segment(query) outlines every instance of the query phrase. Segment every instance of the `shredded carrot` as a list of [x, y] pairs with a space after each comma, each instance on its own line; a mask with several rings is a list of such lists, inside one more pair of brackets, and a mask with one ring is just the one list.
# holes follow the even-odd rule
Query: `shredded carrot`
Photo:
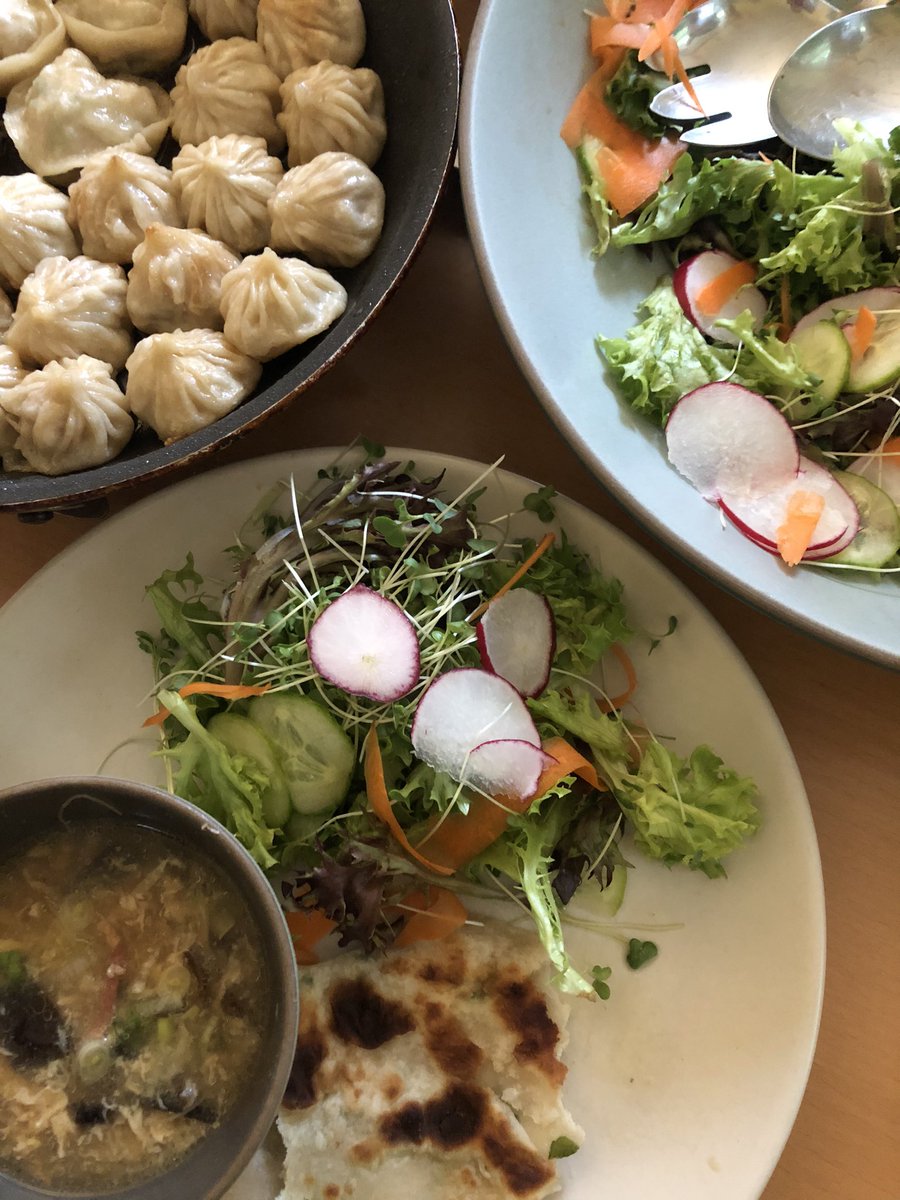
[[622, 121], [607, 104], [605, 96], [609, 73], [606, 64], [593, 73], [577, 95], [561, 127], [560, 134], [570, 149], [575, 149], [588, 137], [599, 143], [596, 153], [596, 168], [603, 182], [607, 200], [620, 216], [625, 216], [649, 199], [670, 174], [675, 162], [684, 150], [684, 145], [672, 136], [655, 141], [645, 137]]
[[630, 656], [621, 644], [615, 643], [610, 647], [610, 651], [624, 670], [626, 678], [626, 690], [606, 700], [598, 699], [597, 703], [601, 710], [607, 713], [619, 709], [631, 699], [638, 686], [637, 674]]
[[624, 216], [638, 208], [657, 192], [661, 183], [670, 175], [675, 162], [685, 150], [682, 142], [671, 138], [665, 138], [656, 143], [640, 138], [644, 148], [636, 152], [631, 148], [617, 149], [605, 144], [597, 150], [598, 170], [605, 183], [607, 200], [620, 216]]
[[[626, 10], [627, 16], [619, 19], [627, 19], [637, 23], [646, 24], [659, 20], [664, 17], [670, 6], [672, 0], [633, 0], [635, 2], [626, 4]], [[699, 0], [692, 0], [689, 7], [693, 7]]]
[[472, 795], [465, 815], [456, 808], [443, 818], [434, 818], [419, 845], [427, 846], [429, 857], [455, 870], [461, 868], [495, 842], [506, 830], [509, 814], [525, 812], [536, 799], [542, 796], [569, 774], [576, 774], [597, 790], [604, 790], [604, 786], [591, 763], [563, 738], [552, 738], [542, 748], [554, 761], [543, 770], [534, 796], [524, 800], [501, 796], [491, 799], [476, 793]]
[[820, 493], [797, 489], [790, 497], [784, 523], [778, 528], [776, 538], [779, 553], [786, 564], [793, 566], [798, 564], [809, 547], [815, 530], [824, 508], [824, 498]]
[[437, 864], [422, 855], [412, 846], [394, 814], [390, 801], [384, 776], [382, 758], [377, 733], [377, 727], [374, 723], [370, 728], [366, 741], [364, 768], [367, 796], [372, 810], [387, 827], [405, 852], [409, 854], [428, 869], [440, 874], [453, 874], [452, 869]]
[[560, 129], [560, 136], [569, 149], [575, 150], [587, 134], [603, 139], [605, 130], [604, 126], [614, 121], [614, 116], [607, 108], [604, 100], [606, 84], [609, 79], [602, 67], [598, 67], [579, 90]]
[[661, 48], [660, 46], [663, 65], [663, 71], [670, 80], [674, 77], [676, 68], [676, 61], [679, 57], [676, 43], [674, 39], [671, 35], [667, 35], [662, 41]]
[[883, 456], [895, 456], [900, 455], [900, 437], [893, 437], [884, 443], [879, 452]]
[[543, 795], [567, 775], [572, 774], [578, 775], [594, 789], [599, 791], [606, 790], [605, 786], [598, 776], [595, 768], [591, 762], [562, 737], [553, 737], [543, 744], [544, 752], [556, 761], [544, 768], [539, 782], [537, 795]]
[[694, 301], [701, 313], [711, 316], [719, 312], [729, 300], [736, 295], [741, 288], [754, 281], [756, 277], [756, 268], [752, 263], [743, 261], [734, 264], [716, 276], [697, 292]]
[[844, 327], [844, 331], [850, 345], [853, 362], [858, 362], [870, 347], [877, 327], [877, 318], [874, 312], [864, 305], [859, 308], [856, 319], [851, 324]]
[[605, 47], [617, 47], [638, 50], [650, 32], [650, 26], [645, 24], [637, 24], [626, 21], [615, 21], [608, 17], [592, 16], [590, 26], [590, 44], [592, 56], [598, 57]]
[[438, 940], [446, 937], [464, 924], [467, 918], [467, 911], [457, 896], [445, 888], [431, 886], [426, 891], [416, 890], [404, 896], [402, 903], [404, 911], [411, 908], [420, 910], [411, 914], [392, 945], [398, 949], [420, 941]]
[[758, 157], [764, 164], [768, 165], [772, 165], [773, 160], [762, 151], [758, 151]]
[[[197, 682], [186, 684], [178, 690], [178, 694], [184, 698], [194, 695], [209, 695], [230, 700], [237, 700], [260, 695], [268, 691], [271, 685], [235, 685]], [[168, 709], [161, 707], [157, 713], [143, 722], [143, 727], [161, 724], [170, 714]]]
[[326, 916], [320, 909], [311, 907], [284, 913], [292, 939], [297, 962], [301, 965], [312, 965], [319, 961], [315, 951], [316, 945], [336, 927], [336, 922]]
[[692, 0], [674, 0], [663, 16], [654, 21], [650, 32], [638, 52], [638, 62], [644, 62], [651, 55], [661, 48], [665, 39], [670, 38], [679, 23], [686, 13], [692, 6]]
[[509, 814], [523, 812], [533, 800], [524, 802], [506, 797], [498, 797], [493, 800], [474, 792], [469, 799], [468, 809], [465, 815], [456, 808], [445, 816], [432, 818], [419, 844], [426, 848], [431, 859], [439, 863], [444, 873], [451, 874], [469, 862], [499, 838], [505, 830]]
[[780, 281], [780, 319], [778, 335], [781, 340], [787, 341], [793, 329], [790, 278], [789, 274], [783, 274]]
[[555, 534], [551, 532], [545, 535], [532, 552], [520, 565], [513, 574], [497, 591], [492, 597], [484, 602], [472, 613], [468, 619], [471, 623], [485, 612], [489, 606], [512, 589], [553, 544], [555, 540]]
[[672, 43], [675, 48], [675, 71], [685, 91], [696, 108], [699, 114], [705, 116], [705, 112], [692, 82], [687, 73], [673, 38]]

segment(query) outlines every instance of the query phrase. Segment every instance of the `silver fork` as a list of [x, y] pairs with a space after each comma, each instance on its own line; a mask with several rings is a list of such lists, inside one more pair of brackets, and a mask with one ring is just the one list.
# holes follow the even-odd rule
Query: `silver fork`
[[688, 69], [707, 65], [708, 73], [690, 79], [704, 111], [699, 112], [680, 82], [662, 89], [650, 104], [651, 110], [663, 118], [679, 122], [724, 117], [683, 131], [681, 139], [696, 145], [712, 147], [749, 144], [775, 136], [767, 114], [768, 92], [782, 65], [796, 47], [819, 28], [860, 5], [822, 0], [707, 0], [685, 16], [673, 34], [683, 63]]

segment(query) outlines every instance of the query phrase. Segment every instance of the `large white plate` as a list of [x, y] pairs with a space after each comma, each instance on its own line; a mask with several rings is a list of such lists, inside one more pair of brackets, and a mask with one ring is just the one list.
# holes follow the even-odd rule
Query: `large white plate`
[[792, 572], [743, 538], [668, 465], [662, 435], [620, 403], [605, 376], [593, 344], [596, 334], [619, 335], [634, 323], [635, 306], [651, 289], [663, 268], [635, 252], [611, 254], [596, 263], [589, 256], [593, 240], [581, 204], [576, 165], [557, 133], [570, 103], [589, 70], [584, 0], [483, 0], [465, 74], [461, 123], [461, 169], [468, 220], [484, 280], [502, 328], [531, 386], [576, 450], [623, 504], [682, 556], [740, 597], [838, 646], [883, 663], [900, 667], [900, 585], [894, 576], [879, 582], [843, 572], [806, 569]]
[[[563, 1164], [566, 1200], [593, 1200], [600, 1193], [626, 1200], [749, 1200], [759, 1195], [782, 1149], [802, 1097], [817, 1033], [824, 971], [824, 913], [821, 872], [813, 825], [797, 767], [772, 709], [747, 665], [719, 627], [684, 588], [637, 546], [589, 511], [563, 500], [557, 511], [571, 538], [625, 584], [630, 616], [637, 627], [664, 632], [670, 615], [678, 616], [678, 630], [647, 658], [638, 651], [640, 712], [659, 734], [672, 735], [683, 749], [705, 740], [740, 772], [754, 775], [761, 790], [765, 826], [733, 859], [727, 880], [714, 881], [640, 860], [630, 881], [621, 922], [678, 923], [683, 927], [654, 935], [661, 947], [659, 959], [636, 974], [625, 967], [620, 944], [592, 933], [572, 940], [584, 964], [613, 964], [613, 998], [605, 1004], [578, 1003], [573, 1017], [569, 1102], [589, 1136], [579, 1155]], [[109, 760], [106, 772], [154, 783], [162, 779], [139, 723], [149, 710], [150, 660], [138, 650], [133, 631], [156, 626], [143, 588], [165, 568], [180, 565], [189, 550], [206, 577], [228, 578], [230, 561], [221, 553], [261, 495], [281, 476], [309, 482], [330, 451], [305, 451], [242, 463], [174, 486], [101, 525], [52, 562], [0, 611], [0, 659], [5, 677], [0, 725], [0, 786], [54, 774], [94, 773], [112, 748], [137, 736]], [[533, 484], [500, 471], [479, 506], [484, 517], [515, 510]], [[450, 491], [482, 470], [474, 462], [400, 450], [428, 473], [445, 468]], [[270, 1200], [266, 1188], [244, 1187], [247, 1200]], [[518, 519], [513, 532], [530, 530]]]

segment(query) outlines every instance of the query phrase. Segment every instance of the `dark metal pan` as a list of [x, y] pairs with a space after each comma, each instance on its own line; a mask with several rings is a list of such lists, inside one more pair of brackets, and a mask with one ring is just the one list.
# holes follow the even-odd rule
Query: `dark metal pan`
[[388, 118], [388, 142], [375, 169], [386, 189], [387, 205], [383, 234], [372, 256], [355, 269], [334, 272], [348, 290], [349, 302], [344, 315], [325, 334], [266, 365], [256, 392], [234, 411], [200, 431], [164, 447], [150, 431], [137, 433], [121, 456], [99, 467], [55, 477], [0, 473], [0, 510], [15, 511], [40, 519], [60, 510], [95, 514], [107, 494], [183, 468], [220, 449], [255, 427], [315, 383], [364, 331], [403, 276], [425, 236], [453, 157], [459, 92], [459, 48], [450, 0], [362, 0], [367, 23], [367, 46], [363, 63], [382, 75]]

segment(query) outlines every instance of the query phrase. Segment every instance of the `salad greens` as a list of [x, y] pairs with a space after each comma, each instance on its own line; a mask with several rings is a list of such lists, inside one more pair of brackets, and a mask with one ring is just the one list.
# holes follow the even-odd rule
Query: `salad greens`
[[[873, 136], [857, 122], [835, 121], [837, 144], [830, 167], [799, 157], [777, 141], [716, 156], [687, 145], [655, 192], [633, 212], [621, 216], [610, 203], [603, 165], [611, 156], [589, 121], [575, 151], [587, 211], [596, 231], [595, 256], [626, 247], [660, 247], [676, 275], [667, 272], [639, 307], [637, 323], [621, 336], [598, 335], [596, 346], [625, 402], [661, 428], [680, 399], [703, 385], [728, 381], [766, 398], [780, 411], [794, 431], [800, 454], [836, 475], [860, 512], [860, 532], [831, 563], [859, 570], [900, 572], [900, 470], [896, 469], [900, 445], [900, 290], [893, 305], [890, 292], [873, 293], [869, 289], [899, 289], [900, 125], [885, 140]], [[699, 320], [688, 290], [688, 264], [709, 251], [746, 265], [765, 316], [746, 310], [732, 319]], [[673, 128], [650, 112], [650, 103], [669, 78], [623, 49], [617, 68], [608, 75], [602, 102], [615, 120], [648, 140], [667, 136]], [[857, 310], [872, 303], [875, 311], [865, 310], [873, 332], [863, 344], [856, 339]], [[843, 329], [852, 355], [842, 352], [819, 333]], [[789, 336], [801, 321], [805, 336]], [[863, 482], [845, 477], [848, 470], [865, 477]], [[863, 355], [868, 368], [856, 366]]]
[[[190, 556], [181, 567], [163, 572], [147, 589], [162, 631], [137, 636], [154, 661], [157, 699], [165, 713], [162, 749], [173, 789], [222, 820], [269, 874], [289, 909], [316, 906], [335, 924], [343, 945], [356, 941], [368, 949], [389, 945], [404, 923], [397, 907], [414, 887], [440, 887], [462, 895], [509, 897], [530, 912], [563, 990], [593, 997], [602, 979], [587, 979], [568, 957], [564, 933], [566, 905], [583, 886], [620, 896], [627, 867], [621, 840], [627, 828], [639, 853], [716, 877], [724, 875], [723, 859], [759, 827], [755, 788], [703, 745], [682, 758], [610, 704], [601, 684], [600, 665], [610, 648], [634, 640], [619, 581], [606, 577], [562, 532], [517, 584], [540, 594], [551, 608], [557, 637], [548, 687], [527, 702], [542, 740], [561, 736], [593, 763], [609, 790], [599, 791], [574, 774], [564, 776], [507, 819], [502, 834], [448, 877], [438, 877], [405, 853], [367, 794], [364, 747], [375, 725], [392, 815], [411, 844], [428, 853], [426, 832], [452, 812], [478, 820], [474, 791], [415, 756], [410, 728], [420, 699], [432, 680], [453, 668], [482, 666], [473, 615], [503, 587], [536, 546], [532, 540], [509, 540], [504, 522], [481, 522], [475, 509], [483, 478], [458, 497], [441, 497], [441, 478], [420, 479], [409, 464], [369, 458], [323, 470], [309, 496], [290, 486], [278, 488], [245, 528], [233, 550], [236, 576], [221, 589], [200, 577]], [[420, 678], [408, 695], [388, 703], [349, 694], [324, 678], [309, 659], [309, 627], [331, 602], [362, 582], [402, 607], [418, 631]], [[316, 813], [308, 803], [280, 806], [293, 772], [304, 772], [304, 798], [328, 772], [305, 718], [311, 700], [318, 718], [352, 749], [352, 773], [345, 794]], [[543, 519], [552, 518], [552, 489], [540, 489], [525, 503]], [[243, 721], [267, 744], [264, 754], [231, 732]], [[653, 956], [644, 943], [629, 952], [632, 967]]]

